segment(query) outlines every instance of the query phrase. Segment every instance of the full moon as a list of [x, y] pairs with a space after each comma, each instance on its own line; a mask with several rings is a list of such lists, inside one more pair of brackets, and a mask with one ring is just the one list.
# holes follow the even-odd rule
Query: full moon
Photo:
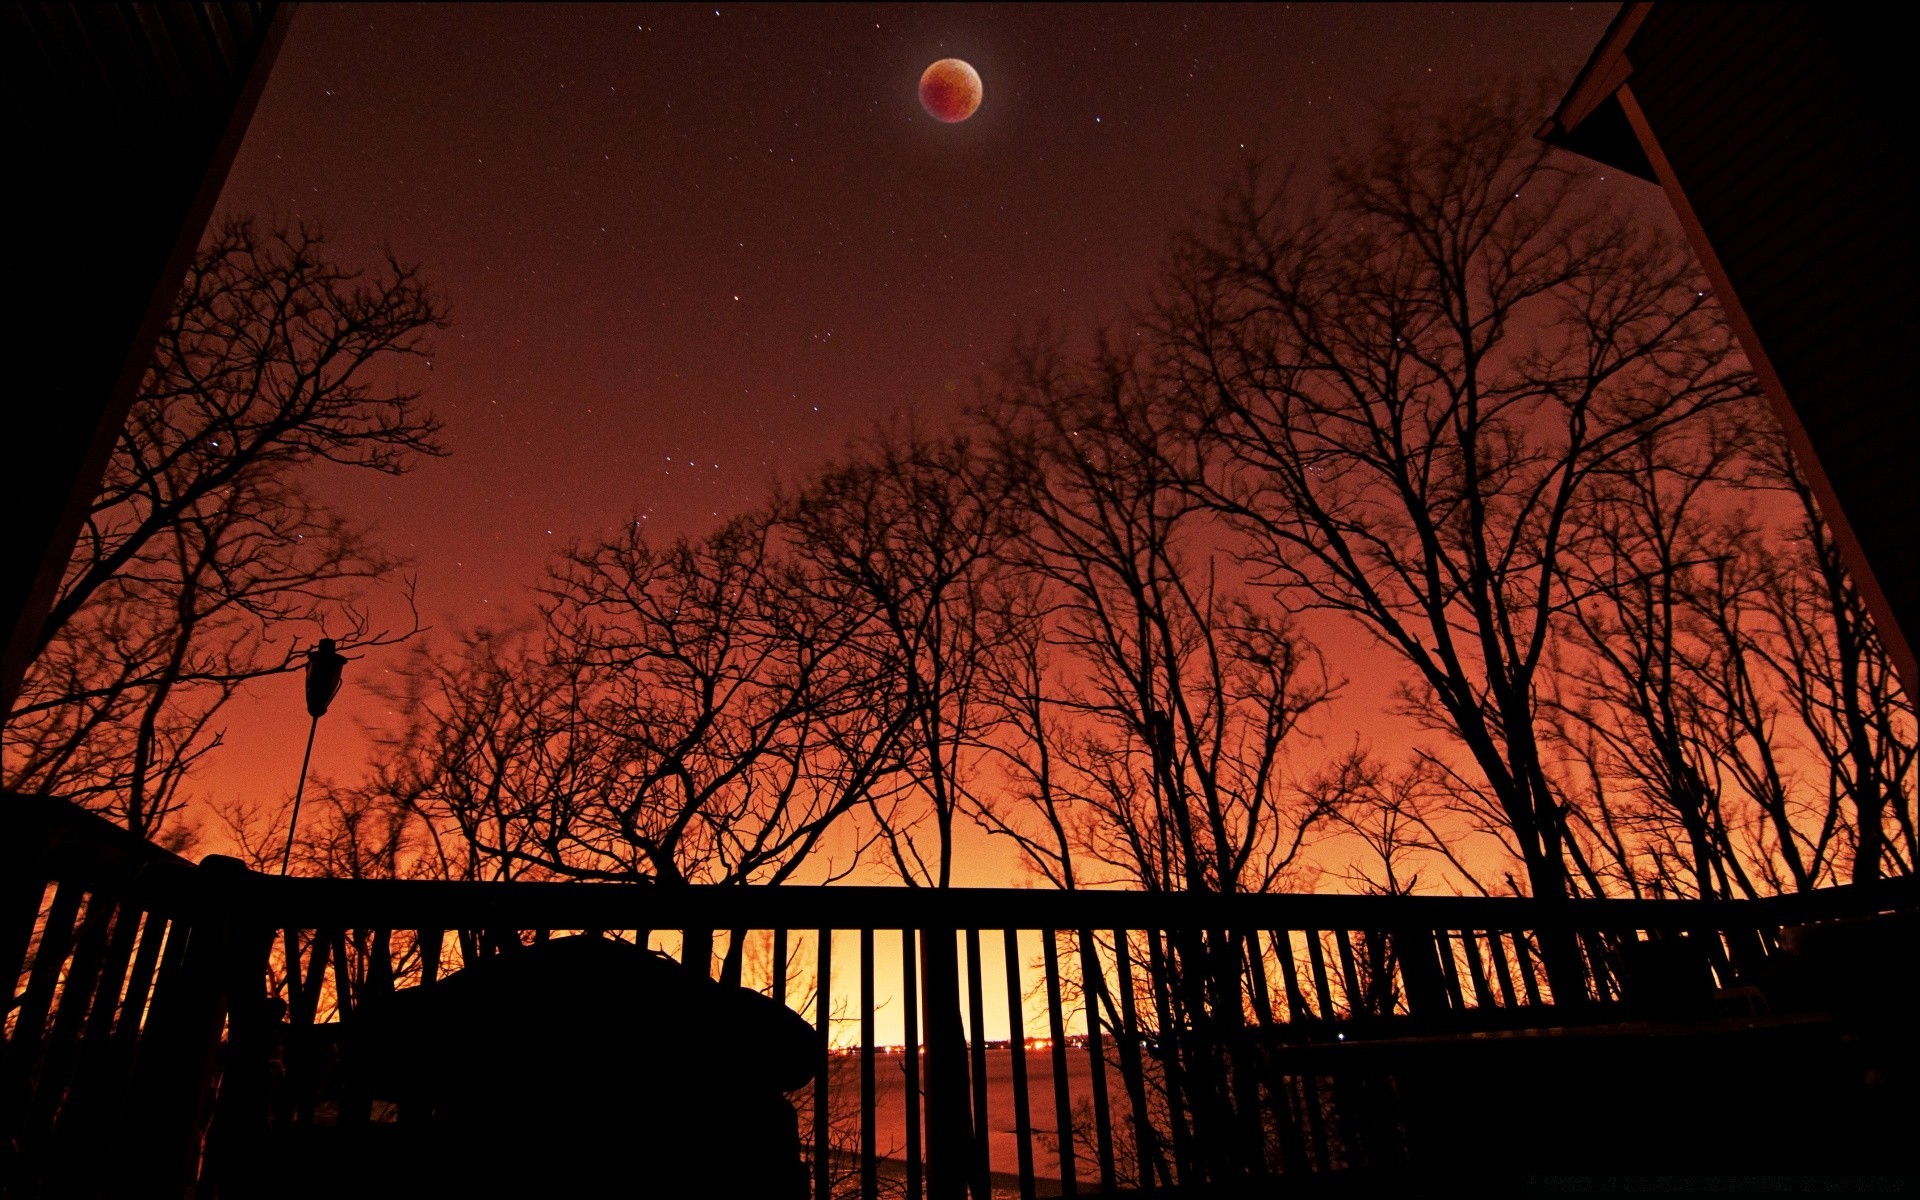
[[972, 116], [981, 103], [983, 92], [980, 76], [971, 65], [960, 59], [948, 58], [934, 62], [923, 72], [919, 84], [919, 98], [928, 115], [944, 123], [958, 123]]

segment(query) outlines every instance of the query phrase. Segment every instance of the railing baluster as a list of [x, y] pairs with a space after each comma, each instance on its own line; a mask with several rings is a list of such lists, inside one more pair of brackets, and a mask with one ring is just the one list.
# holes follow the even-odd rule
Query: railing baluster
[[376, 997], [389, 996], [394, 988], [394, 975], [392, 959], [391, 931], [385, 927], [374, 931], [369, 949], [369, 961], [365, 976], [368, 993]]
[[1245, 936], [1249, 956], [1248, 965], [1255, 1018], [1262, 1038], [1258, 1057], [1262, 1076], [1273, 1108], [1280, 1141], [1283, 1170], [1290, 1175], [1306, 1172], [1305, 1153], [1284, 1078], [1276, 1068], [1276, 1024], [1274, 1018], [1270, 983], [1265, 964], [1265, 952], [1258, 931], [1249, 930]]
[[1451, 1008], [1456, 1011], [1465, 1011], [1465, 1003], [1450, 934], [1448, 930], [1436, 930], [1432, 937], [1439, 954], [1441, 965], [1441, 977]]
[[1487, 934], [1489, 948], [1500, 994], [1505, 1007], [1510, 1009], [1517, 1008], [1517, 1000], [1510, 974], [1510, 967], [1503, 943], [1503, 931], [1496, 929], [1488, 929]]
[[1112, 1193], [1116, 1187], [1110, 1106], [1107, 1088], [1099, 1000], [1106, 995], [1105, 977], [1091, 929], [1079, 931], [1081, 952], [1082, 984], [1096, 1134], [1096, 1148], [1103, 1192]]
[[74, 1083], [60, 1114], [59, 1138], [65, 1163], [72, 1165], [98, 1161], [97, 1156], [110, 1152], [107, 1139], [110, 1127], [107, 1117], [114, 1111], [102, 1094], [110, 1090], [113, 1050], [110, 1036], [143, 914], [132, 905], [123, 905], [117, 914], [110, 940], [80, 1038], [80, 1059], [74, 1071]]
[[1304, 1073], [1298, 1076], [1301, 1108], [1305, 1115], [1312, 1147], [1313, 1161], [1318, 1172], [1325, 1173], [1332, 1169], [1330, 1140], [1323, 1109], [1319, 1079], [1316, 1075]]
[[1534, 961], [1530, 948], [1528, 932], [1524, 929], [1514, 929], [1511, 935], [1523, 989], [1528, 999], [1529, 1007], [1538, 1008], [1542, 1006], [1542, 999], [1534, 969]]
[[421, 929], [416, 934], [416, 945], [421, 963], [421, 982], [423, 986], [430, 986], [438, 980], [443, 950], [444, 932], [438, 929]]
[[918, 930], [908, 928], [902, 930], [902, 973], [904, 1017], [903, 1059], [906, 1138], [906, 1183], [908, 1200], [923, 1200], [923, 1168], [921, 1126], [920, 1050], [918, 976], [916, 957]]
[[300, 959], [300, 940], [298, 927], [288, 926], [282, 931], [282, 950], [287, 1011], [290, 1020], [293, 1011], [301, 1002], [303, 983]]
[[1225, 1081], [1232, 1091], [1235, 1122], [1240, 1126], [1246, 1173], [1253, 1179], [1263, 1179], [1268, 1175], [1259, 1099], [1260, 1084], [1257, 1055], [1251, 1062], [1248, 1055], [1257, 1053], [1257, 1038], [1247, 1027], [1248, 998], [1244, 994], [1250, 977], [1244, 963], [1246, 939], [1239, 930], [1219, 930], [1212, 934], [1216, 961], [1223, 957], [1227, 962], [1213, 969], [1220, 987], [1227, 989], [1219, 998], [1215, 1025], [1224, 1047], [1229, 1076]]
[[815, 1200], [832, 1200], [830, 1164], [829, 1079], [832, 1065], [830, 1051], [830, 994], [832, 929], [820, 929], [818, 933], [816, 965], [815, 1012], [819, 1068], [815, 1083], [813, 1121], [814, 1126], [813, 1165]]
[[191, 926], [184, 920], [176, 923], [163, 953], [147, 1023], [142, 1035], [126, 1102], [128, 1113], [139, 1115], [125, 1124], [126, 1144], [115, 1158], [106, 1190], [113, 1195], [133, 1192], [136, 1179], [142, 1194], [185, 1194], [195, 1175], [201, 1146], [196, 1144], [200, 1117], [211, 1094], [226, 1011], [223, 998], [231, 965], [231, 907], [210, 905], [195, 909]]
[[[456, 942], [460, 951], [462, 969], [473, 965], [478, 961], [481, 954], [479, 939], [473, 929], [464, 927], [456, 930]], [[640, 944], [645, 947], [646, 939], [644, 932], [640, 937]]]
[[352, 1010], [354, 999], [354, 990], [352, 985], [350, 965], [344, 929], [337, 929], [330, 932], [331, 944], [332, 972], [335, 988], [336, 1020], [344, 1021]]
[[729, 931], [728, 947], [722, 963], [720, 982], [724, 985], [732, 987], [740, 986], [744, 965], [744, 949], [749, 930], [742, 928], [734, 928]]
[[1347, 1019], [1352, 1021], [1364, 1015], [1361, 1000], [1361, 988], [1349, 931], [1342, 928], [1335, 931], [1337, 947], [1346, 991]]
[[874, 955], [873, 930], [864, 927], [859, 931], [861, 1032], [860, 1113], [860, 1161], [861, 1193], [863, 1200], [878, 1200], [878, 1160], [877, 1149], [874, 1020]]
[[[788, 931], [783, 927], [776, 927], [773, 932], [772, 961], [770, 968], [770, 993], [775, 1002], [783, 1006], [787, 1004], [788, 980]], [[643, 937], [640, 944], [645, 944]]]
[[1288, 1023], [1297, 1025], [1311, 1021], [1311, 1015], [1299, 982], [1291, 931], [1279, 930], [1272, 933], [1281, 967], [1289, 1014]]
[[330, 943], [326, 931], [316, 929], [311, 936], [303, 984], [298, 1003], [290, 1012], [290, 1020], [296, 1027], [309, 1027], [317, 1020], [319, 999], [325, 983]]
[[1619, 989], [1614, 985], [1613, 972], [1609, 961], [1610, 957], [1602, 934], [1582, 929], [1579, 935], [1578, 940], [1588, 964], [1587, 976], [1591, 990], [1591, 999], [1603, 1003], [1620, 998]]
[[1400, 1004], [1393, 981], [1393, 964], [1387, 948], [1388, 940], [1384, 931], [1371, 927], [1364, 934], [1365, 941], [1355, 949], [1362, 976], [1361, 985], [1366, 1012], [1369, 1017], [1392, 1018]]
[[1165, 1175], [1158, 1139], [1147, 1102], [1129, 942], [1127, 930], [1115, 930], [1115, 951], [1117, 983], [1119, 988], [1122, 1025], [1119, 1050], [1124, 1083], [1128, 1090], [1134, 1133], [1139, 1187], [1143, 1189], [1155, 1186], [1155, 1167], [1160, 1164], [1162, 1181]]
[[973, 1190], [976, 1200], [991, 1200], [986, 1041], [984, 1027], [984, 998], [979, 930], [969, 928], [963, 932], [968, 980], [973, 1102], [974, 1154]]
[[78, 1038], [103, 964], [115, 903], [97, 890], [89, 897], [69, 964], [60, 983], [45, 1052], [34, 1080], [34, 1103], [26, 1125], [34, 1142], [50, 1137], [57, 1110], [61, 1103], [78, 1046]]
[[10, 999], [24, 970], [34, 928], [47, 901], [48, 881], [29, 870], [15, 874], [22, 867], [30, 867], [30, 862], [17, 865], [10, 855], [0, 862], [13, 877], [5, 882], [6, 896], [4, 911], [0, 913], [5, 925], [0, 928], [0, 977]]
[[1473, 986], [1477, 1006], [1483, 1009], [1491, 1009], [1497, 1006], [1487, 978], [1478, 945], [1479, 934], [1472, 929], [1461, 931], [1460, 935], [1466, 954], [1470, 978]]
[[123, 1071], [130, 1067], [132, 1055], [144, 1021], [148, 999], [164, 945], [168, 939], [168, 920], [160, 913], [148, 913], [142, 923], [132, 966], [113, 1031], [116, 1071]]
[[681, 959], [683, 966], [704, 978], [712, 978], [713, 929], [708, 928], [690, 928], [682, 931], [682, 950]]
[[1335, 1020], [1335, 1016], [1322, 942], [1321, 931], [1317, 930], [1302, 931], [1307, 941], [1310, 966], [1318, 1002], [1320, 1019], [1330, 1024]]
[[1731, 962], [1726, 953], [1726, 948], [1717, 929], [1694, 928], [1687, 932], [1694, 939], [1707, 959], [1718, 988], [1728, 988], [1735, 985], [1735, 973]]
[[1009, 1021], [1009, 1048], [1020, 1195], [1022, 1200], [1036, 1200], [1024, 1024], [1024, 1009], [1017, 929], [1003, 930]]
[[84, 1039], [97, 1049], [111, 1031], [127, 976], [143, 915], [138, 908], [130, 904], [123, 904], [117, 913], [112, 934], [93, 997], [90, 1001]]
[[1072, 1137], [1072, 1120], [1071, 1101], [1067, 1074], [1068, 1064], [1055, 929], [1042, 929], [1043, 951], [1051, 1044], [1051, 1065], [1054, 1088], [1058, 1166], [1063, 1196], [1077, 1196], [1076, 1158]]
[[1196, 1149], [1193, 1144], [1185, 1105], [1186, 1073], [1181, 1058], [1184, 1042], [1180, 1034], [1171, 996], [1170, 948], [1163, 945], [1158, 930], [1147, 930], [1148, 982], [1152, 993], [1160, 1035], [1161, 1061], [1164, 1075], [1177, 1186], [1201, 1182]]
[[[76, 920], [79, 916], [83, 889], [75, 883], [63, 883], [57, 889], [47, 915], [26, 988], [22, 994], [14, 1027], [7, 1046], [5, 1069], [7, 1078], [27, 1078], [28, 1065], [37, 1056], [47, 1017], [54, 999], [62, 967], [67, 959]], [[6, 981], [10, 996], [15, 981]], [[17, 1118], [9, 1112], [7, 1119], [10, 1125]], [[0, 1132], [12, 1134], [11, 1128]]]

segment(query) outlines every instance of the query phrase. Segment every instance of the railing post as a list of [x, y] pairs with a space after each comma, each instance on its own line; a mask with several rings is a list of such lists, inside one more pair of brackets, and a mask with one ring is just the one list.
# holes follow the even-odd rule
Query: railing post
[[863, 927], [859, 932], [860, 1077], [860, 1112], [859, 1145], [860, 1193], [863, 1200], [876, 1200], [878, 1193], [878, 1160], [876, 1114], [876, 1078], [874, 1018], [875, 994], [875, 961], [873, 929]]
[[1425, 929], [1399, 929], [1390, 933], [1390, 950], [1399, 963], [1405, 987], [1409, 1013], [1417, 1022], [1434, 1020], [1447, 1011], [1449, 1007], [1433, 932]]
[[14, 994], [15, 979], [7, 980], [9, 1000], [14, 1004], [14, 1029], [0, 1058], [0, 1079], [7, 1083], [6, 1095], [0, 1096], [0, 1136], [9, 1150], [31, 1141], [26, 1128], [33, 1099], [32, 1080], [36, 1077], [39, 1059], [45, 1048], [46, 1024], [57, 992], [60, 974], [71, 947], [81, 909], [81, 887], [65, 882], [56, 889], [25, 990]]
[[1575, 1011], [1588, 1003], [1588, 973], [1583, 964], [1578, 935], [1565, 918], [1565, 900], [1545, 902], [1536, 897], [1535, 904], [1542, 912], [1536, 928], [1543, 967], [1553, 994], [1552, 1003], [1555, 1008]]
[[1158, 1055], [1163, 1073], [1178, 1187], [1200, 1182], [1198, 1153], [1191, 1109], [1185, 1102], [1189, 1090], [1183, 1058], [1186, 1042], [1174, 993], [1171, 938], [1164, 946], [1159, 931], [1150, 929], [1147, 933], [1148, 958], [1147, 975], [1159, 1031]]
[[906, 1149], [906, 1200], [923, 1200], [923, 1170], [920, 1073], [922, 1040], [919, 1025], [918, 971], [916, 948], [916, 931], [910, 928], [901, 931], [901, 976], [903, 996], [904, 1038], [903, 1070]]
[[[226, 932], [220, 986], [226, 1013], [227, 1038], [216, 1105], [209, 1131], [200, 1194], [226, 1198], [264, 1192], [260, 1157], [268, 1125], [269, 1062], [277, 1017], [265, 985], [276, 930], [251, 915], [255, 910], [247, 895], [260, 881], [239, 862], [222, 856], [210, 856], [201, 864], [211, 906], [217, 911]], [[375, 943], [385, 949], [384, 938]]]
[[744, 950], [748, 931], [743, 928], [730, 929], [728, 946], [721, 968], [720, 981], [724, 986], [737, 987], [741, 985], [744, 966]]
[[1117, 929], [1115, 933], [1115, 957], [1122, 1023], [1122, 1029], [1118, 1039], [1121, 1071], [1128, 1094], [1135, 1144], [1138, 1187], [1144, 1190], [1158, 1185], [1164, 1187], [1171, 1183], [1147, 1101], [1142, 1058], [1142, 1041], [1127, 929]]
[[967, 928], [964, 938], [967, 967], [968, 1013], [971, 1036], [971, 1060], [972, 1128], [977, 1135], [971, 1141], [970, 1151], [975, 1165], [972, 1186], [976, 1200], [990, 1200], [991, 1188], [988, 1130], [988, 1071], [984, 1027], [984, 1003], [979, 930]]
[[927, 1145], [927, 1179], [929, 1200], [960, 1200], [966, 1195], [973, 1170], [973, 1143], [966, 1043], [962, 1026], [954, 926], [921, 930], [922, 995], [926, 1029]]
[[209, 1098], [214, 1087], [235, 940], [231, 896], [219, 857], [211, 855], [194, 877], [192, 893], [169, 935], [186, 939], [179, 955], [166, 955], [140, 1042], [127, 1108], [129, 1136], [107, 1191], [114, 1195], [177, 1197], [191, 1190]]
[[707, 927], [683, 929], [683, 937], [681, 961], [683, 966], [703, 978], [710, 978], [712, 974], [713, 930]]
[[830, 1113], [832, 1061], [831, 1054], [831, 993], [833, 929], [828, 926], [817, 930], [816, 959], [815, 1014], [818, 1073], [814, 1081], [813, 1106], [813, 1200], [832, 1200], [832, 1157]]
[[[1112, 1192], [1116, 1186], [1110, 1102], [1107, 1090], [1101, 1019], [1100, 1002], [1108, 999], [1103, 967], [1100, 963], [1092, 929], [1078, 930], [1091, 1088], [1095, 1119], [1096, 1153], [1103, 1192]], [[1116, 938], [1123, 936], [1116, 930]]]

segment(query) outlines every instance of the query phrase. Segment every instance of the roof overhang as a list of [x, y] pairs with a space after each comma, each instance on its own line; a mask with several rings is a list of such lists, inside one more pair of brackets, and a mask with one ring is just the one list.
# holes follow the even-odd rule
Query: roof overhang
[[1554, 112], [1535, 136], [1549, 144], [1654, 183], [1658, 181], [1653, 167], [1634, 132], [1618, 97], [1633, 68], [1626, 50], [1652, 6], [1648, 1], [1624, 4]]

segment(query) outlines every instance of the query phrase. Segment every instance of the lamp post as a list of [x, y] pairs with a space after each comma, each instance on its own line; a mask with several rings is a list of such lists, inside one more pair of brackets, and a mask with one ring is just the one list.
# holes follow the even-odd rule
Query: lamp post
[[310, 716], [310, 729], [295, 795], [281, 867], [282, 876], [287, 873], [299, 812], [319, 718], [324, 715], [342, 685], [342, 674], [346, 658], [338, 652], [333, 638], [322, 638], [315, 649], [307, 653], [305, 696], [307, 710]]

